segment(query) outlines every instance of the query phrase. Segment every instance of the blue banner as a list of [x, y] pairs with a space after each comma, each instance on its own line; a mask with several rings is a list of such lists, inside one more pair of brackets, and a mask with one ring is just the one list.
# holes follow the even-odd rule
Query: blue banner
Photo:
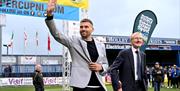
[[157, 19], [156, 15], [151, 11], [149, 10], [145, 10], [141, 12], [137, 15], [137, 16], [135, 20], [133, 29], [133, 33], [136, 32], [141, 32], [143, 36], [143, 38], [145, 41], [144, 45], [140, 48], [143, 52], [144, 51], [148, 43], [155, 28], [157, 24]]
[[[1, 0], [0, 3], [0, 15], [1, 13], [5, 14], [9, 14], [18, 15], [26, 16], [41, 17], [45, 17], [47, 15], [46, 12], [47, 7], [47, 3], [43, 3], [35, 2], [27, 0]], [[78, 21], [79, 19], [79, 8], [65, 6], [57, 5], [54, 12], [54, 18], [57, 19], [73, 20]]]

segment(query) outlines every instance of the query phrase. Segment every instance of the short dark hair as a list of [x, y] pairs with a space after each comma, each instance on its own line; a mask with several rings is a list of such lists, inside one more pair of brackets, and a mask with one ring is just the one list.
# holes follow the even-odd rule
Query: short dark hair
[[93, 27], [93, 22], [89, 19], [85, 18], [81, 20], [80, 23], [87, 22], [89, 22]]

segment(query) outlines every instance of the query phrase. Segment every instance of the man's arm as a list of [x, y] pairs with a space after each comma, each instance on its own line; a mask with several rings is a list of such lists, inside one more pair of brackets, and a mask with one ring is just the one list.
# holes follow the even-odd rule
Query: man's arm
[[120, 66], [122, 63], [124, 61], [122, 56], [123, 54], [124, 53], [120, 52], [113, 63], [110, 67], [110, 68], [109, 72], [111, 76], [112, 86], [114, 90], [114, 91], [118, 91], [122, 90], [122, 84], [120, 80], [119, 79], [119, 71], [118, 71]]
[[49, 29], [50, 33], [51, 33], [55, 40], [67, 47], [71, 45], [70, 43], [72, 42], [70, 41], [71, 39], [60, 32], [58, 30], [56, 27], [56, 26], [53, 19], [53, 12], [55, 8], [56, 4], [56, 0], [49, 0], [48, 4], [47, 13], [47, 18], [45, 20], [46, 24]]

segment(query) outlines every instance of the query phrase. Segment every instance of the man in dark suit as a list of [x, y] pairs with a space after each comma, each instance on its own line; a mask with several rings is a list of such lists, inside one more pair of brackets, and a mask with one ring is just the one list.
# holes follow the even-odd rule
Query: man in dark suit
[[145, 53], [139, 50], [139, 49], [142, 45], [144, 42], [143, 38], [141, 33], [137, 32], [136, 32], [132, 34], [130, 38], [131, 40], [131, 48], [120, 51], [117, 57], [113, 63], [110, 67], [110, 71], [109, 69], [111, 75], [112, 83], [114, 91], [147, 91], [147, 77], [145, 71], [145, 65], [146, 65], [145, 61], [146, 57], [145, 58]]

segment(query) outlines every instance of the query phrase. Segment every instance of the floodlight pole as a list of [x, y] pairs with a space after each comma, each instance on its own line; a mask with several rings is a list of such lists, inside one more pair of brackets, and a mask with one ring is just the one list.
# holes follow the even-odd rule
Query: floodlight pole
[[[68, 50], [64, 45], [63, 48], [63, 72], [62, 83], [63, 89], [62, 87], [63, 91], [70, 91], [70, 65], [71, 59], [70, 54]], [[68, 23], [68, 21], [63, 20], [63, 33], [68, 36], [69, 36]]]
[[0, 78], [2, 75], [2, 59], [1, 61], [2, 57], [2, 26], [0, 24]]
[[6, 15], [4, 14], [0, 14], [0, 78], [2, 75], [2, 29], [5, 25], [6, 21]]

